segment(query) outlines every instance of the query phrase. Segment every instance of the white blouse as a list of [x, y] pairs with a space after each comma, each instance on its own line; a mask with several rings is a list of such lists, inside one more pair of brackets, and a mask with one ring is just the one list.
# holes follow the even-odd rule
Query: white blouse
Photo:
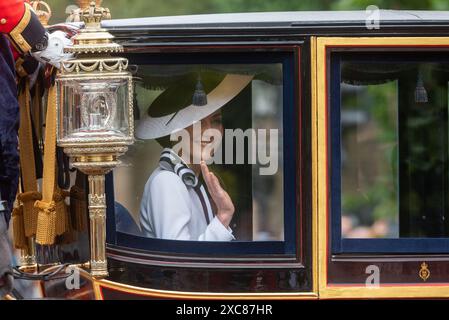
[[235, 239], [230, 228], [226, 228], [217, 217], [214, 217], [209, 199], [203, 186], [201, 185], [198, 190], [185, 185], [180, 177], [174, 172], [158, 167], [152, 174], [148, 180], [145, 186], [140, 209], [140, 222], [144, 233], [146, 237], [163, 239], [180, 240], [217, 241], [230, 241]]

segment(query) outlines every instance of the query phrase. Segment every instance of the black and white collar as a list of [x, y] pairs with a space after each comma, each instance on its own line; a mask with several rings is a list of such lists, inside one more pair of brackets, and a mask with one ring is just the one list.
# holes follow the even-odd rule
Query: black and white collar
[[167, 170], [173, 172], [178, 175], [186, 186], [194, 188], [198, 186], [199, 181], [193, 170], [189, 168], [182, 158], [175, 153], [172, 149], [168, 148], [164, 148], [160, 156], [159, 165], [162, 169]]

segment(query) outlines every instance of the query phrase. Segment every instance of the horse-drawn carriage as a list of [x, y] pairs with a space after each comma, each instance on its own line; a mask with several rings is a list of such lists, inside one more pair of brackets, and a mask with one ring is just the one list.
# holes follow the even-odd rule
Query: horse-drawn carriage
[[[127, 58], [133, 79], [119, 99], [97, 101], [96, 110], [77, 119], [77, 106], [90, 103], [74, 93], [79, 83], [60, 75], [56, 82], [60, 85], [58, 129], [59, 142], [86, 123], [99, 124], [93, 113], [120, 120], [117, 128], [136, 139], [122, 159], [122, 164], [107, 174], [98, 199], [92, 191], [102, 183], [92, 177], [106, 172], [89, 173], [90, 178], [68, 166], [61, 149], [59, 153], [59, 188], [67, 193], [66, 205], [71, 202], [65, 229], [51, 246], [29, 242], [24, 251], [24, 269], [50, 272], [63, 263], [80, 267], [80, 289], [67, 288], [67, 278], [41, 282], [45, 297], [69, 297], [94, 299], [151, 298], [225, 299], [238, 297], [243, 299], [402, 298], [449, 297], [449, 57], [449, 13], [420, 11], [382, 11], [376, 12], [293, 12], [203, 15], [114, 20], [105, 20], [101, 24], [125, 50], [113, 56]], [[199, 221], [194, 227], [189, 219], [177, 230], [180, 218], [164, 208], [173, 208], [184, 196], [174, 181], [167, 188], [161, 178], [168, 171], [181, 182], [181, 189], [200, 194], [192, 177], [180, 175], [176, 161], [168, 170], [160, 152], [168, 147], [161, 138], [218, 111], [224, 136], [212, 155], [222, 154], [209, 167], [231, 199], [235, 210], [228, 227], [232, 234], [193, 236], [195, 228], [210, 228], [221, 207], [210, 190], [205, 195], [214, 201], [197, 202], [208, 222]], [[88, 159], [72, 150], [70, 154], [74, 163], [117, 161], [113, 158]], [[100, 208], [103, 193], [105, 197], [105, 220], [91, 211]], [[99, 77], [90, 81], [90, 88], [107, 84], [109, 80]], [[88, 260], [95, 262], [93, 277], [89, 272]], [[79, 146], [63, 144], [65, 150]], [[133, 113], [126, 115], [128, 105]], [[185, 237], [186, 224], [190, 233]]]

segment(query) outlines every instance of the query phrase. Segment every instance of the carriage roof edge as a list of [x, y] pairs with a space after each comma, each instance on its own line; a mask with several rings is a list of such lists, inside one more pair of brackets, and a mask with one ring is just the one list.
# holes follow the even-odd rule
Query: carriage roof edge
[[[370, 13], [364, 10], [357, 11], [308, 11], [286, 12], [269, 12], [235, 13], [207, 14], [168, 16], [107, 20], [102, 22], [103, 27], [112, 30], [134, 29], [185, 28], [196, 28], [237, 27], [241, 28], [274, 27], [308, 27], [312, 26], [359, 25], [365, 25], [367, 20], [371, 18]], [[445, 24], [449, 25], [449, 11], [425, 11], [403, 10], [380, 10], [378, 15], [380, 24], [389, 25], [393, 24], [408, 25]]]

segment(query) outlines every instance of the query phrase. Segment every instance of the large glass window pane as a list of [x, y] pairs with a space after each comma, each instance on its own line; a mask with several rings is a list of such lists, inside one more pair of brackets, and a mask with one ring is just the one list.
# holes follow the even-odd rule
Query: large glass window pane
[[340, 65], [340, 94], [341, 228], [342, 238], [437, 238], [449, 236], [448, 211], [448, 96], [449, 64], [437, 57], [424, 59], [391, 53], [387, 56], [379, 54], [366, 60], [363, 56], [343, 58]]
[[[282, 63], [247, 65], [194, 64], [150, 65], [139, 66], [135, 102], [138, 106], [136, 124], [136, 143], [123, 158], [124, 165], [114, 170], [115, 206], [117, 231], [152, 238], [175, 240], [206, 241], [284, 241], [283, 112], [283, 76]], [[216, 176], [221, 191], [234, 207], [234, 213], [228, 227], [222, 220], [216, 221], [221, 209], [216, 197], [205, 179], [199, 162], [200, 158], [208, 161], [208, 168]], [[178, 167], [178, 161], [186, 167]], [[213, 151], [206, 152], [211, 146]], [[190, 169], [194, 175], [188, 175]]]

